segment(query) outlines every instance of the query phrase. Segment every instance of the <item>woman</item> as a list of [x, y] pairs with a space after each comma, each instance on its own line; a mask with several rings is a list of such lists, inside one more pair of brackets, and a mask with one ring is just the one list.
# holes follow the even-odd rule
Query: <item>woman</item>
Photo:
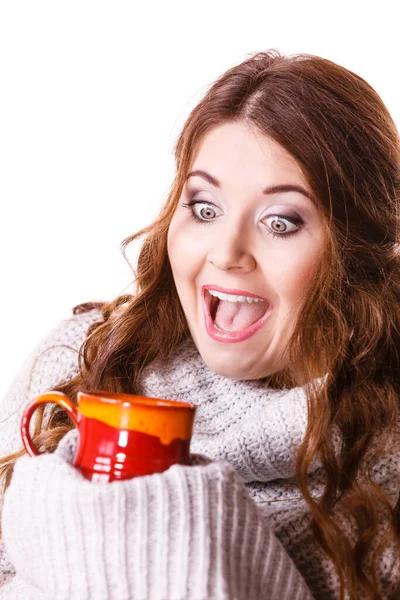
[[[142, 234], [146, 236], [137, 262], [136, 293], [102, 305], [83, 304], [34, 351], [2, 404], [1, 445], [5, 493], [2, 522], [6, 551], [3, 555], [4, 598], [18, 597], [85, 598], [398, 598], [400, 545], [400, 468], [399, 439], [400, 351], [399, 226], [400, 150], [397, 130], [380, 97], [361, 77], [327, 60], [311, 55], [284, 56], [274, 51], [257, 53], [221, 75], [189, 117], [176, 144], [177, 175], [166, 203], [155, 223], [124, 241], [123, 247]], [[191, 449], [195, 455], [192, 467], [176, 466], [160, 475], [100, 486], [84, 482], [69, 465], [77, 442], [72, 423], [58, 407], [37, 417], [35, 442], [47, 455], [34, 458], [21, 457], [17, 426], [24, 406], [34, 395], [56, 388], [74, 398], [80, 389], [121, 391], [194, 402], [198, 407]]]

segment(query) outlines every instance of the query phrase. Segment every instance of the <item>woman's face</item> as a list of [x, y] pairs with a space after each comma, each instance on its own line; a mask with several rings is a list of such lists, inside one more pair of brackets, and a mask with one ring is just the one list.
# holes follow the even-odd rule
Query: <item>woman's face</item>
[[312, 199], [312, 193], [298, 164], [277, 142], [242, 123], [226, 123], [208, 132], [200, 146], [170, 225], [168, 236], [168, 254], [176, 287], [193, 339], [200, 354], [211, 370], [227, 377], [241, 379], [257, 379], [275, 373], [288, 366], [284, 349], [292, 331], [303, 299], [307, 294], [324, 242], [324, 223], [319, 210]]

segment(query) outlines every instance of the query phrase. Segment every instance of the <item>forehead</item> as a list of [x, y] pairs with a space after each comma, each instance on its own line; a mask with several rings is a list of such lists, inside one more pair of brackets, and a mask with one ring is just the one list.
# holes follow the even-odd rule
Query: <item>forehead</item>
[[[261, 185], [276, 183], [288, 183], [296, 181], [308, 185], [299, 163], [281, 145], [270, 137], [262, 133], [255, 128], [243, 123], [225, 123], [214, 128], [205, 134], [198, 147], [193, 159], [191, 170], [198, 169], [210, 170], [223, 182], [225, 178], [234, 176], [241, 177], [246, 176], [258, 179]], [[290, 181], [276, 181], [283, 176]]]

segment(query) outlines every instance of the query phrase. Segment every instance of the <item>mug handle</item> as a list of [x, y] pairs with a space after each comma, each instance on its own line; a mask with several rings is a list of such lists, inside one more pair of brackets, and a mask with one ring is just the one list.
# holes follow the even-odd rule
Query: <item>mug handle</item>
[[53, 402], [65, 409], [78, 428], [79, 427], [78, 412], [77, 408], [70, 398], [62, 392], [53, 391], [41, 395], [32, 400], [25, 408], [21, 419], [20, 430], [23, 443], [28, 454], [33, 457], [41, 454], [33, 444], [29, 431], [29, 426], [31, 418], [34, 412], [39, 405], [48, 402]]

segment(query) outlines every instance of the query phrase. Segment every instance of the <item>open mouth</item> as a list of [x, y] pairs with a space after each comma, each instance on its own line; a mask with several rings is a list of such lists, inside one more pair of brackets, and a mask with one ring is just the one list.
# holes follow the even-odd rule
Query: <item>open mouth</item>
[[221, 340], [222, 335], [224, 341], [241, 341], [252, 335], [261, 327], [271, 312], [273, 306], [267, 301], [261, 301], [255, 302], [251, 296], [249, 301], [243, 297], [241, 301], [222, 300], [215, 296], [210, 294], [207, 288], [203, 288], [203, 309], [208, 333], [215, 339]]

